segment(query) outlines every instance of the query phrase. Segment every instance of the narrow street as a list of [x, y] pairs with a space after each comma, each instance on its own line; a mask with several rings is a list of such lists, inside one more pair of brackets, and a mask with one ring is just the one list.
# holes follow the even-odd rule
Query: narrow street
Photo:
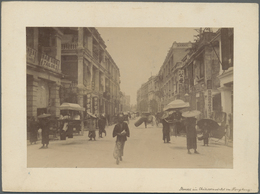
[[199, 141], [197, 142], [199, 154], [187, 154], [186, 143], [186, 139], [184, 136], [178, 137], [171, 137], [171, 143], [167, 144], [163, 143], [162, 136], [162, 128], [149, 125], [144, 129], [144, 124], [138, 127], [134, 127], [135, 120], [130, 120], [129, 126], [130, 130], [130, 137], [126, 143], [124, 153], [123, 161], [117, 166], [113, 157], [113, 151], [115, 144], [115, 138], [112, 138], [113, 125], [106, 128], [107, 136], [103, 138], [98, 138], [98, 132], [96, 132], [97, 136], [97, 141], [88, 141], [87, 132], [85, 131], [84, 136], [79, 136], [75, 135], [74, 138], [63, 141], [59, 140], [51, 141], [48, 149], [39, 149], [41, 146], [40, 141], [35, 144], [27, 146], [27, 162], [28, 168], [32, 167], [33, 168], [52, 168], [56, 167], [63, 168], [232, 168], [233, 164], [233, 148], [224, 144], [223, 140], [210, 139], [209, 143], [209, 147], [204, 147], [203, 142]]

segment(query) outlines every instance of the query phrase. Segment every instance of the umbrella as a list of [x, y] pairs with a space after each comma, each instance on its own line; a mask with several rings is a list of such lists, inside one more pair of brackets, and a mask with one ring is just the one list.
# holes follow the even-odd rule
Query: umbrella
[[175, 109], [181, 109], [189, 107], [189, 103], [188, 102], [184, 102], [183, 100], [178, 99], [176, 100], [175, 100], [169, 103], [164, 109], [164, 111]]
[[191, 110], [193, 111], [189, 111], [182, 113], [183, 118], [184, 117], [194, 117], [199, 115], [200, 113], [201, 115], [201, 112], [197, 110]]
[[94, 118], [97, 118], [95, 115], [89, 112], [87, 112], [87, 114]]
[[201, 129], [205, 126], [206, 126], [208, 130], [216, 130], [220, 127], [218, 123], [215, 121], [211, 119], [202, 119], [198, 121], [197, 124]]
[[85, 111], [85, 108], [82, 108], [79, 104], [69, 103], [64, 103], [60, 106], [60, 110], [70, 110], [81, 111]]
[[164, 119], [168, 117], [169, 116], [169, 112], [165, 111], [162, 116], [161, 119]]
[[52, 115], [50, 114], [44, 114], [46, 113], [43, 114], [38, 116], [38, 118], [43, 118], [50, 117]]

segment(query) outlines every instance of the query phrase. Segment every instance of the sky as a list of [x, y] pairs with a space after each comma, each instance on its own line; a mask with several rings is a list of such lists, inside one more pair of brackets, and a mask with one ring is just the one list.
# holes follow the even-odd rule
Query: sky
[[130, 95], [130, 102], [132, 105], [136, 104], [137, 92], [141, 85], [147, 81], [151, 75], [156, 75], [159, 71], [173, 42], [185, 42], [194, 41], [194, 37], [197, 33], [194, 28], [96, 28], [99, 32], [107, 47], [107, 50], [120, 70], [120, 78], [121, 82], [120, 87], [121, 91], [125, 93], [125, 95]]

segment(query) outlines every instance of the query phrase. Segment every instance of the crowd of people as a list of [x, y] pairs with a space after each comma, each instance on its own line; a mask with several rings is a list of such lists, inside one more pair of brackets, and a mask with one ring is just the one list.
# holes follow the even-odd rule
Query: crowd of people
[[[187, 141], [187, 146], [188, 154], [191, 154], [190, 150], [193, 149], [195, 154], [198, 154], [197, 147], [197, 121], [195, 117], [190, 117], [186, 118], [182, 117], [182, 113], [179, 110], [171, 112], [167, 111], [162, 114], [148, 115], [142, 115], [143, 118], [147, 118], [144, 123], [146, 128], [148, 121], [150, 117], [158, 125], [160, 122], [162, 125], [162, 138], [165, 143], [170, 143], [171, 136], [178, 136], [181, 132], [185, 132]], [[116, 160], [116, 165], [121, 161], [123, 156], [125, 143], [130, 135], [130, 131], [128, 125], [129, 121], [132, 117], [131, 113], [126, 114], [122, 113], [116, 115], [115, 125], [112, 134], [113, 137], [116, 137], [116, 141], [114, 150], [113, 155]], [[31, 144], [36, 143], [38, 136], [38, 129], [41, 128], [42, 147], [39, 148], [48, 148], [49, 142], [50, 120], [50, 114], [44, 114], [38, 117], [38, 121], [33, 117], [29, 118], [30, 140]], [[107, 135], [105, 128], [109, 124], [107, 118], [104, 113], [99, 115], [91, 115], [94, 119], [90, 119], [90, 123], [88, 127], [88, 134], [89, 140], [96, 140], [96, 132], [98, 126], [98, 137], [102, 138]], [[207, 145], [208, 147], [209, 130], [206, 125], [201, 127], [203, 138], [204, 146]], [[64, 124], [63, 129], [67, 126], [65, 121], [70, 118], [69, 114], [61, 115]], [[76, 114], [76, 117], [74, 114], [74, 120], [80, 120], [80, 114]]]

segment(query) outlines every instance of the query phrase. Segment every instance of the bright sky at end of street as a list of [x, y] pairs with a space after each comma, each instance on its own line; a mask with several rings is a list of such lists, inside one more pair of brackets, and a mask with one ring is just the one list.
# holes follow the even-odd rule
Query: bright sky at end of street
[[159, 71], [165, 59], [168, 52], [174, 41], [179, 42], [194, 42], [194, 35], [198, 34], [195, 30], [195, 28], [116, 28], [106, 27], [104, 28], [96, 28], [99, 32], [107, 47], [107, 50], [120, 70], [120, 78], [121, 82], [120, 87], [121, 91], [130, 96], [131, 100], [131, 104], [136, 104], [137, 92], [141, 85], [147, 81], [151, 75], [156, 75]]

